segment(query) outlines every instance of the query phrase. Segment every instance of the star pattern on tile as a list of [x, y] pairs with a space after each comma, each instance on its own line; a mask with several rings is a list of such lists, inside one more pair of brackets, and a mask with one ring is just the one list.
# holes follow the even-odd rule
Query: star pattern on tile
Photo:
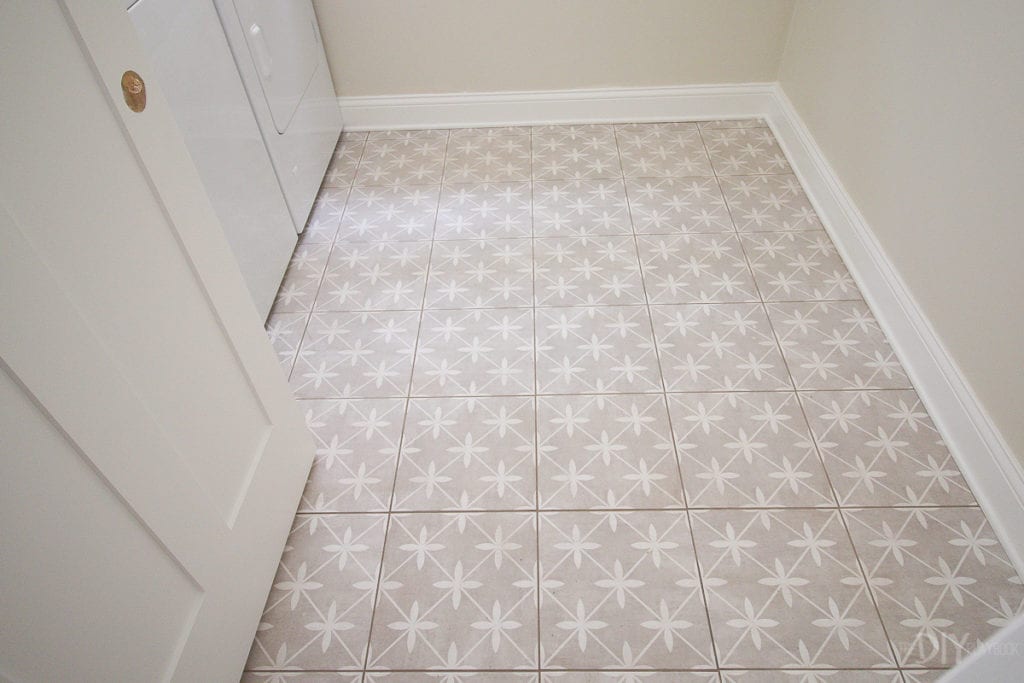
[[631, 395], [561, 396], [540, 397], [538, 407], [538, 433], [540, 502], [542, 508], [582, 509], [632, 507], [640, 508], [681, 507], [684, 503], [664, 400], [658, 395]]
[[410, 403], [399, 471], [397, 475], [394, 510], [532, 509], [535, 505], [535, 480], [534, 409], [532, 397], [470, 397], [445, 399], [413, 399]]
[[345, 132], [339, 142], [265, 327], [313, 438], [314, 461], [243, 677], [243, 683], [586, 682], [650, 683], [776, 681], [931, 682], [1024, 610], [1024, 586], [935, 426], [763, 118], [696, 122]]

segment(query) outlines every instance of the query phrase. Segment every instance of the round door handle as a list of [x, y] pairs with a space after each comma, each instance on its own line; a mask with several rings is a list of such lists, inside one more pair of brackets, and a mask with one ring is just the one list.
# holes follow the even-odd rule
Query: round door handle
[[146, 104], [146, 92], [145, 83], [141, 76], [136, 72], [132, 70], [124, 71], [121, 80], [121, 86], [125, 102], [130, 110], [137, 113], [144, 111]]

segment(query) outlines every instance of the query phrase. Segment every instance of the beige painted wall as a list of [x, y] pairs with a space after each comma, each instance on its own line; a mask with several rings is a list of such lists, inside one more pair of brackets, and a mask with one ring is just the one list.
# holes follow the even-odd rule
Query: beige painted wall
[[1024, 234], [1024, 86], [1024, 3], [1016, 0], [1002, 2], [950, 0], [863, 0], [844, 2], [801, 0], [797, 5], [780, 72], [782, 86], [966, 377], [1018, 457], [1024, 458]]
[[383, 95], [650, 86], [768, 81], [775, 81], [793, 0], [314, 0], [338, 95]]

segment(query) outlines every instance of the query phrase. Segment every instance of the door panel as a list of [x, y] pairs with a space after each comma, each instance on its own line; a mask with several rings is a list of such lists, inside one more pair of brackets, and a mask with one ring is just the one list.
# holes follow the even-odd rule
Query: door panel
[[[0, 478], [12, 493], [0, 503], [4, 528], [0, 581], [5, 624], [18, 623], [19, 633], [0, 636], [0, 661], [14, 680], [236, 680], [241, 670], [312, 458], [313, 447], [194, 167], [119, 0], [10, 1], [0, 4], [0, 39], [13, 57], [0, 62], [5, 95], [0, 104], [0, 270], [0, 404], [4, 418], [0, 441]], [[132, 114], [121, 101], [120, 75], [130, 67], [147, 79], [147, 109]]]

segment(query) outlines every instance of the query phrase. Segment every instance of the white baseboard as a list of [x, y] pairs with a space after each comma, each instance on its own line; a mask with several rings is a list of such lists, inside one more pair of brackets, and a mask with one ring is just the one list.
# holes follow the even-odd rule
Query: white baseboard
[[1024, 575], [1024, 469], [998, 431], [933, 328], [807, 128], [780, 87], [775, 87], [772, 110], [765, 116], [842, 257], [909, 374], [911, 380], [1017, 570]]
[[937, 335], [786, 95], [775, 82], [686, 87], [364, 97], [339, 97], [347, 130], [375, 130], [391, 128], [437, 128], [615, 122], [675, 121], [762, 117], [769, 123], [840, 253], [907, 370], [917, 390], [1019, 573], [1024, 572], [1024, 470], [989, 418], [958, 367]]
[[771, 107], [774, 88], [773, 83], [754, 83], [656, 88], [603, 89], [462, 94], [346, 97], [338, 97], [347, 131], [390, 129], [470, 127], [516, 125], [538, 125], [554, 123], [599, 123], [629, 121], [704, 120], [759, 116]]

